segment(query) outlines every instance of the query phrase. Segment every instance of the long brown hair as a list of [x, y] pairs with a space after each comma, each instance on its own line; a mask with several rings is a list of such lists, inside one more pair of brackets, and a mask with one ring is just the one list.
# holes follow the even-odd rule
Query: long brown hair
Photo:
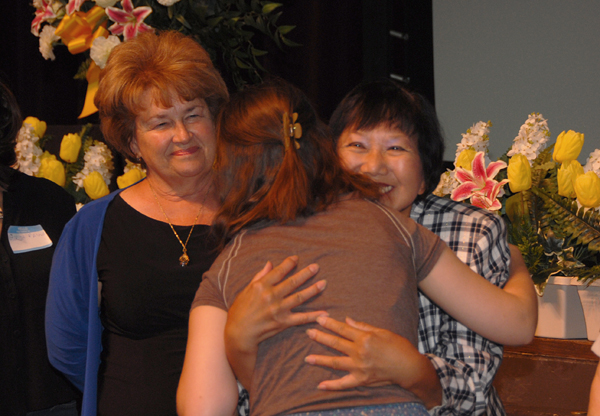
[[[222, 206], [215, 219], [215, 231], [224, 242], [245, 227], [264, 221], [273, 221], [284, 223], [322, 211], [338, 200], [342, 194], [356, 191], [361, 197], [376, 198], [380, 197], [378, 187], [366, 177], [351, 173], [342, 168], [327, 127], [318, 117], [308, 99], [300, 90], [281, 80], [272, 80], [259, 86], [251, 87], [236, 95], [224, 107], [217, 121], [217, 158], [215, 163]], [[284, 113], [288, 113], [291, 120], [295, 112], [302, 129], [302, 137], [297, 140], [299, 146], [297, 150], [292, 137], [286, 150], [283, 123]]]

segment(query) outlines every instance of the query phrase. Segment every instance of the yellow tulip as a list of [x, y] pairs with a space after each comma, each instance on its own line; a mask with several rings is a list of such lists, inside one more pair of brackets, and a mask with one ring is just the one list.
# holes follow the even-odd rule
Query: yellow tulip
[[48, 179], [62, 187], [64, 187], [66, 179], [64, 166], [61, 162], [57, 160], [55, 156], [45, 152], [42, 156], [40, 165], [37, 176]]
[[108, 187], [105, 182], [102, 176], [99, 172], [95, 171], [87, 175], [84, 181], [84, 188], [86, 193], [91, 199], [95, 200], [100, 198], [106, 195], [108, 195], [109, 191]]
[[583, 168], [577, 160], [563, 162], [561, 166], [558, 170], [557, 178], [558, 186], [558, 193], [559, 195], [571, 198], [575, 198], [576, 196], [574, 188], [574, 183], [578, 176], [583, 175]]
[[470, 171], [472, 168], [472, 162], [477, 152], [473, 149], [464, 149], [459, 155], [456, 160], [455, 165], [456, 167], [460, 167], [462, 168]]
[[562, 132], [558, 137], [554, 148], [553, 157], [554, 161], [560, 163], [577, 159], [581, 151], [584, 141], [584, 134], [575, 132], [571, 130], [567, 132]]
[[528, 159], [522, 154], [516, 154], [510, 158], [507, 169], [507, 173], [509, 181], [510, 190], [515, 193], [531, 188], [532, 180], [531, 168]]
[[27, 123], [33, 127], [35, 135], [40, 138], [43, 137], [46, 131], [47, 126], [46, 122], [42, 121], [35, 117], [29, 116], [23, 122], [23, 124]]
[[119, 189], [124, 188], [133, 184], [137, 182], [146, 176], [141, 170], [136, 168], [132, 168], [127, 172], [117, 178], [117, 182]]
[[578, 202], [583, 206], [589, 208], [596, 208], [600, 206], [600, 179], [594, 171], [588, 171], [588, 172], [577, 177], [575, 181], [574, 187]]
[[63, 136], [60, 147], [60, 151], [59, 155], [61, 159], [68, 163], [73, 163], [77, 161], [81, 147], [81, 137], [77, 134], [70, 133]]

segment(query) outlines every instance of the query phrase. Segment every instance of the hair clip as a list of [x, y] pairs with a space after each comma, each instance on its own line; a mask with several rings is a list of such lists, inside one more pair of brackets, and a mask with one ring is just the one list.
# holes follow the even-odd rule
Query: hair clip
[[292, 114], [292, 119], [291, 123], [289, 115], [286, 111], [283, 115], [283, 125], [284, 145], [286, 152], [290, 145], [290, 139], [294, 138], [294, 145], [296, 149], [300, 149], [300, 145], [298, 141], [302, 136], [302, 128], [300, 123], [296, 123], [298, 116], [297, 112]]

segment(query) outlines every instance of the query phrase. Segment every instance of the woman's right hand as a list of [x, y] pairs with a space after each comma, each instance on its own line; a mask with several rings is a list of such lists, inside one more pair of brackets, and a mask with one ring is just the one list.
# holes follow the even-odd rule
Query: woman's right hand
[[302, 304], [307, 300], [322, 292], [326, 286], [326, 280], [321, 280], [300, 291], [294, 291], [318, 272], [319, 268], [317, 264], [312, 264], [283, 280], [298, 264], [298, 256], [292, 256], [287, 258], [274, 269], [269, 261], [262, 270], [254, 276], [251, 282], [243, 291], [239, 293], [228, 312], [225, 330], [225, 346], [228, 359], [237, 377], [246, 388], [250, 388], [250, 383], [255, 363], [259, 343], [292, 326], [302, 325], [314, 321], [320, 316], [328, 316], [327, 312], [320, 311], [296, 313], [291, 310]]

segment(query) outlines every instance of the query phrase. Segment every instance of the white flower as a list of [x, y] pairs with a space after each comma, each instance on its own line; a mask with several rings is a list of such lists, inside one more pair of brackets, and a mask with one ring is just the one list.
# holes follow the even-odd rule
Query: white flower
[[39, 138], [34, 134], [34, 129], [30, 124], [26, 123], [19, 131], [15, 148], [17, 158], [18, 170], [33, 177], [39, 171], [39, 167], [41, 162], [40, 158], [43, 153], [42, 149], [37, 145]]
[[455, 157], [455, 161], [463, 150], [472, 149], [477, 152], [481, 151], [484, 152], [487, 158], [489, 142], [489, 127], [491, 127], [491, 122], [486, 122], [480, 121], [467, 130], [467, 133], [463, 134], [461, 142], [457, 144], [457, 148]]
[[111, 52], [114, 47], [121, 43], [119, 37], [112, 35], [107, 38], [101, 37], [96, 38], [93, 42], [90, 52], [90, 56], [98, 66], [102, 69], [105, 67], [108, 58]]
[[595, 172], [599, 177], [600, 175], [600, 149], [595, 149], [588, 157], [586, 163], [584, 167], [584, 172], [592, 171]]
[[90, 145], [84, 156], [84, 166], [82, 170], [73, 176], [73, 181], [77, 186], [77, 190], [83, 187], [83, 182], [87, 175], [95, 171], [99, 172], [102, 176], [107, 185], [110, 185], [110, 179], [114, 167], [112, 159], [112, 153], [104, 143], [95, 141]]
[[55, 56], [53, 52], [53, 43], [59, 40], [61, 38], [55, 34], [56, 29], [54, 26], [46, 24], [43, 28], [40, 34], [39, 41], [39, 49], [44, 59], [49, 60], [47, 59], [54, 60]]
[[506, 155], [510, 157], [519, 153], [527, 157], [531, 166], [538, 155], [546, 148], [550, 135], [547, 124], [547, 120], [543, 118], [541, 114], [537, 113], [532, 113], [521, 127], [518, 134], [515, 138], [511, 148]]
[[42, 0], [33, 0], [33, 1], [32, 5], [37, 9], [41, 9], [43, 6]]
[[442, 197], [451, 194], [453, 190], [457, 188], [460, 184], [458, 180], [455, 177], [455, 172], [448, 170], [441, 175], [440, 180], [437, 187], [433, 192], [433, 194]]
[[126, 173], [133, 169], [137, 169], [144, 173], [145, 174], [147, 173], [146, 169], [142, 168], [142, 165], [138, 163], [134, 163], [132, 162], [128, 159], [126, 159], [126, 165], [123, 169], [123, 173]]
[[176, 3], [180, 1], [181, 0], [157, 0], [158, 2], [159, 3], [164, 6], [171, 6]]
[[105, 8], [109, 7], [113, 7], [119, 0], [96, 0], [96, 4], [101, 7]]

